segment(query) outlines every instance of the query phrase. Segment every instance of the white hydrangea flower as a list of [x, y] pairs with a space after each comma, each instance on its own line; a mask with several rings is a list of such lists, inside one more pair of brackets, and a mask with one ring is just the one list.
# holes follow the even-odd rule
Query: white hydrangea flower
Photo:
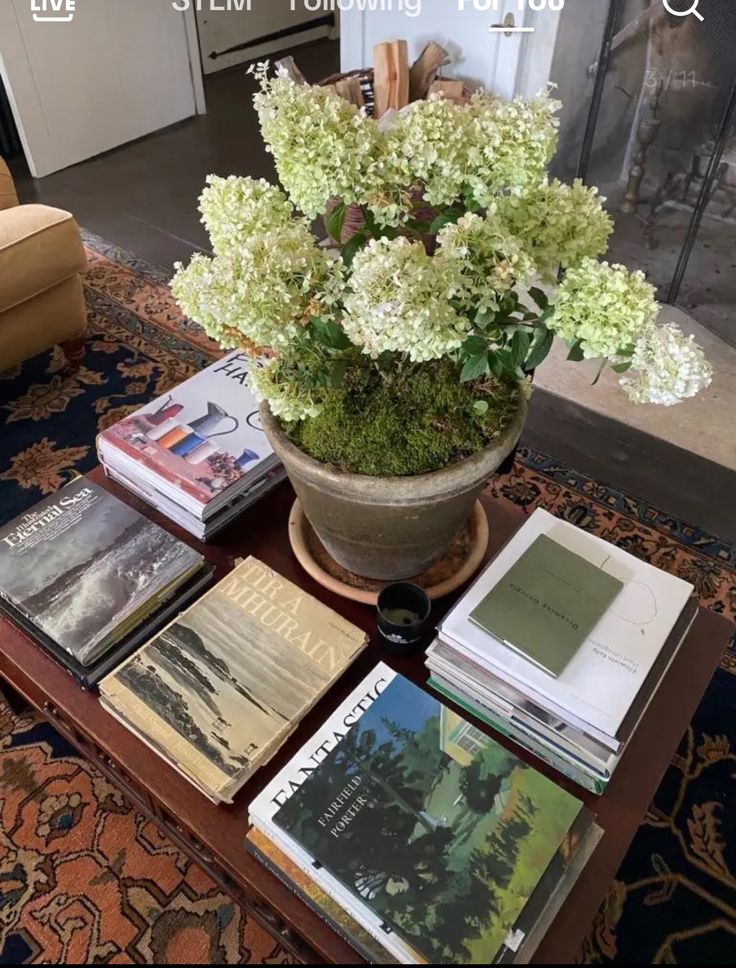
[[257, 402], [267, 401], [274, 416], [288, 422], [293, 422], [320, 415], [321, 406], [315, 398], [314, 394], [292, 382], [280, 378], [280, 360], [261, 360], [249, 369], [249, 382]]
[[523, 240], [541, 275], [550, 281], [554, 281], [558, 266], [566, 268], [576, 267], [586, 258], [596, 258], [605, 253], [614, 223], [603, 207], [604, 199], [600, 197], [596, 188], [587, 188], [579, 178], [570, 186], [555, 179], [551, 182], [546, 181], [520, 195], [510, 195], [499, 198], [494, 207], [500, 219], [507, 223], [512, 233]]
[[433, 95], [427, 100], [416, 101], [397, 115], [387, 136], [385, 150], [389, 160], [389, 178], [405, 186], [419, 185], [423, 187], [426, 201], [435, 206], [450, 205], [461, 197], [466, 183], [468, 163], [468, 133], [469, 109], [438, 95]]
[[345, 313], [343, 327], [351, 341], [373, 357], [388, 351], [406, 353], [413, 362], [421, 362], [440, 358], [460, 347], [470, 326], [469, 320], [457, 313], [449, 301], [459, 292], [461, 284], [456, 259], [440, 254], [430, 257], [421, 243], [401, 238], [373, 240], [355, 257], [347, 294], [344, 301]]
[[520, 98], [509, 101], [497, 97], [482, 88], [473, 95], [469, 110], [467, 157], [467, 182], [477, 203], [484, 208], [489, 207], [500, 192], [520, 193], [540, 183], [556, 150], [559, 121], [555, 115], [562, 105], [544, 93], [532, 99]]
[[283, 192], [263, 179], [259, 180], [245, 177], [231, 176], [226, 178], [210, 175], [207, 179], [207, 185], [199, 200], [199, 209], [202, 215], [202, 221], [208, 231], [214, 252], [219, 255], [239, 247], [258, 233], [280, 229], [290, 222], [294, 214], [293, 207]]
[[466, 214], [455, 223], [446, 225], [437, 235], [439, 250], [457, 261], [460, 280], [458, 296], [467, 308], [474, 311], [497, 311], [499, 304], [499, 297], [511, 291], [519, 282], [528, 278], [534, 271], [534, 265], [520, 243], [500, 220], [491, 215], [484, 218], [476, 214]]
[[571, 345], [580, 342], [584, 358], [613, 359], [629, 346], [636, 343], [653, 328], [659, 311], [654, 288], [640, 271], [632, 272], [623, 266], [587, 259], [577, 267], [568, 270], [554, 301], [554, 311], [546, 325]]
[[693, 336], [686, 336], [673, 322], [655, 327], [637, 343], [632, 359], [632, 374], [619, 381], [633, 403], [647, 403], [671, 406], [696, 395], [711, 384], [714, 370]]
[[318, 244], [304, 224], [294, 220], [281, 228], [252, 236], [238, 249], [212, 259], [196, 254], [187, 268], [178, 266], [171, 288], [181, 308], [226, 348], [234, 348], [248, 343], [277, 350], [288, 348], [312, 316], [320, 315], [324, 308], [320, 300], [324, 288], [328, 288], [332, 263], [329, 256]]
[[382, 152], [383, 138], [376, 123], [365, 112], [328, 89], [296, 83], [282, 73], [271, 79], [263, 69], [256, 73], [262, 88], [253, 98], [268, 149], [273, 155], [281, 182], [294, 204], [311, 220], [324, 213], [330, 199], [337, 198], [346, 203], [361, 202], [366, 198], [385, 191]]

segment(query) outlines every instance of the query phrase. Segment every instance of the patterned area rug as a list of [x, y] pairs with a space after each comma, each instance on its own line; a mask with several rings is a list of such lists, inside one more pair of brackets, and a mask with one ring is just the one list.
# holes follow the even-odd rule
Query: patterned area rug
[[[37, 716], [14, 717], [0, 705], [0, 963], [287, 963], [285, 953], [245, 917], [216, 887]], [[217, 353], [216, 347], [179, 313], [166, 287], [166, 274], [88, 235], [89, 340], [84, 368], [71, 375], [58, 352], [50, 352], [0, 376], [0, 409], [5, 425], [0, 463], [0, 519], [7, 520], [96, 463], [93, 438], [98, 431], [190, 375]], [[728, 835], [730, 818], [736, 815], [736, 651], [734, 647], [726, 657], [681, 745], [578, 959], [583, 963], [722, 963], [732, 961], [736, 928], [736, 840]], [[704, 605], [733, 617], [736, 612], [736, 548], [530, 450], [522, 450], [510, 475], [494, 483], [495, 494], [529, 509], [539, 505], [694, 583]]]

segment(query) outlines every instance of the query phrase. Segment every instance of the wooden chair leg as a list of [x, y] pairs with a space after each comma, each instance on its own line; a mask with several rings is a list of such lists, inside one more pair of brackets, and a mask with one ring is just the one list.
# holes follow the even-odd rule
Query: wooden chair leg
[[79, 337], [74, 339], [68, 340], [62, 343], [61, 346], [71, 367], [76, 370], [81, 366], [84, 360], [85, 348], [85, 341], [84, 337]]

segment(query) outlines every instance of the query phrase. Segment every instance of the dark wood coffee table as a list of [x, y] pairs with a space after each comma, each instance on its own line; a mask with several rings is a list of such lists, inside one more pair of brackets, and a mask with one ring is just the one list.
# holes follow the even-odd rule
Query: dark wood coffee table
[[[101, 708], [95, 695], [84, 692], [60, 666], [9, 622], [0, 619], [0, 676], [43, 715], [83, 754], [161, 828], [282, 945], [304, 962], [361, 963], [361, 958], [294, 894], [247, 853], [243, 844], [248, 829], [247, 808], [252, 799], [380, 658], [421, 685], [428, 680], [422, 657], [404, 661], [385, 656], [374, 642], [306, 719], [278, 755], [245, 786], [231, 807], [216, 807]], [[596, 814], [605, 835], [537, 953], [536, 963], [570, 963], [586, 934], [686, 728], [730, 640], [732, 625], [721, 616], [702, 610], [603, 797], [585, 792], [500, 736], [495, 738], [584, 800]], [[99, 467], [91, 476], [108, 489], [202, 550], [222, 578], [240, 557], [253, 554], [367, 631], [375, 633], [374, 610], [328, 594], [301, 570], [290, 551], [286, 524], [294, 495], [286, 483], [248, 512], [212, 546], [199, 545], [123, 490], [107, 481]], [[489, 556], [495, 554], [524, 520], [523, 513], [504, 499], [483, 498], [492, 529]], [[452, 597], [436, 605], [437, 620], [452, 603]]]

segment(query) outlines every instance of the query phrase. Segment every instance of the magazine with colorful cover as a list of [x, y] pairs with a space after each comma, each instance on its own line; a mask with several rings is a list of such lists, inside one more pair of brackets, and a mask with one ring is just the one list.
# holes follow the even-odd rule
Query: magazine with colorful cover
[[86, 477], [73, 481], [0, 530], [0, 598], [83, 665], [91, 665], [106, 651], [131, 632], [181, 585], [203, 566], [203, 557]]
[[235, 351], [105, 431], [98, 437], [98, 449], [102, 461], [130, 477], [138, 477], [203, 517], [211, 516], [240, 489], [246, 488], [278, 461], [260, 425], [257, 403], [247, 383], [249, 358], [246, 353]]
[[397, 675], [346, 734], [274, 814], [273, 823], [298, 843], [355, 898], [363, 902], [432, 963], [491, 963], [497, 958], [517, 920], [583, 808], [582, 803], [516, 757], [432, 696]]
[[296, 725], [367, 644], [366, 634], [255, 558], [250, 557], [99, 685], [104, 705], [216, 801], [229, 802], [248, 777], [274, 753]]

